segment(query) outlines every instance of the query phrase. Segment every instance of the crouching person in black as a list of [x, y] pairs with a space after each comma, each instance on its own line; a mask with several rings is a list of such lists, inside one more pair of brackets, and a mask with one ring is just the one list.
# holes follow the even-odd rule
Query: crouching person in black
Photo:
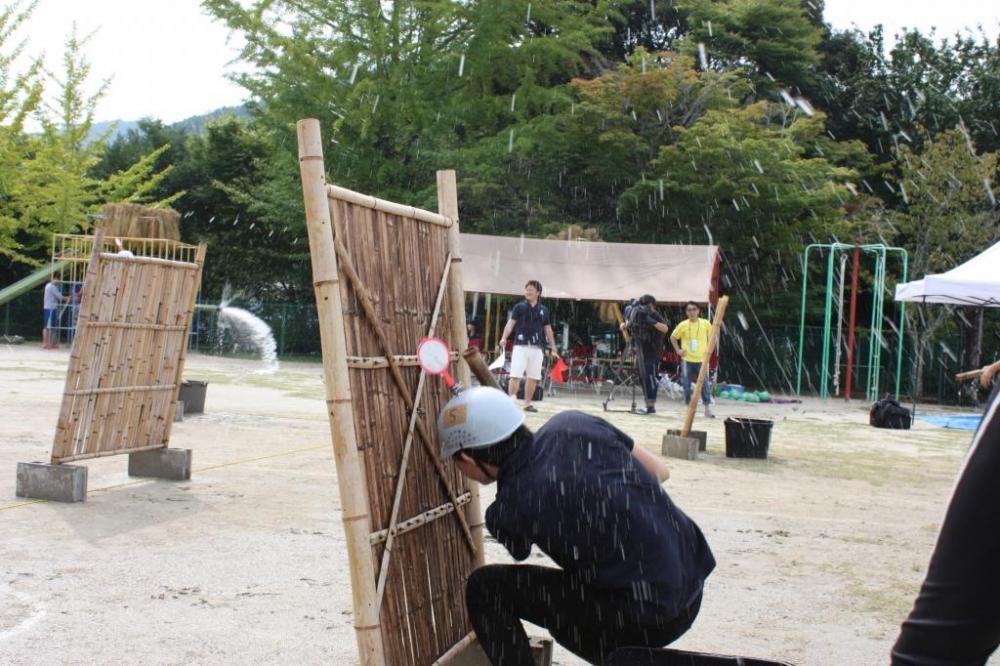
[[672, 501], [660, 485], [670, 474], [663, 462], [634, 443], [630, 437], [602, 419], [575, 411], [559, 413], [534, 434], [523, 426], [524, 415], [501, 391], [480, 386], [462, 392], [446, 405], [438, 419], [444, 460], [453, 457], [461, 472], [482, 483], [498, 482], [496, 499], [486, 512], [487, 530], [520, 562], [528, 557], [533, 543], [561, 568], [525, 565], [487, 565], [472, 572], [466, 587], [467, 611], [482, 647], [494, 665], [525, 666], [533, 663], [522, 619], [546, 628], [557, 642], [593, 664], [615, 663], [614, 651], [625, 647], [631, 660], [645, 648], [651, 654], [679, 637], [692, 625], [700, 606], [704, 581], [716, 563], [701, 531]]

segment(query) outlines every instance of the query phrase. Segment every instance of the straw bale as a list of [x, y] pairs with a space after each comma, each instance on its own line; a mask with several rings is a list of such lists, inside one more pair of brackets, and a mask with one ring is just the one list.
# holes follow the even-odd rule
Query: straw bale
[[150, 208], [134, 203], [112, 203], [103, 205], [101, 213], [104, 217], [99, 225], [107, 230], [108, 236], [134, 238], [159, 238], [180, 241], [180, 213], [170, 208]]

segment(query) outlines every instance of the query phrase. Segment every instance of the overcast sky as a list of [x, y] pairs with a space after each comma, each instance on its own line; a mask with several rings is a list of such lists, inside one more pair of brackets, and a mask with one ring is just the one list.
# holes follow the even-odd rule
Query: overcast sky
[[[112, 78], [111, 88], [98, 109], [97, 118], [134, 120], [149, 115], [170, 123], [223, 106], [240, 104], [244, 97], [243, 91], [224, 77], [235, 68], [229, 64], [237, 55], [239, 39], [204, 13], [198, 0], [41, 0], [23, 35], [28, 38], [28, 50], [33, 53], [45, 52], [49, 66], [57, 70], [64, 43], [75, 20], [80, 35], [96, 32], [84, 51], [92, 64], [93, 80]], [[988, 0], [826, 0], [826, 18], [837, 28], [857, 27], [866, 30], [881, 22], [890, 36], [904, 26], [914, 26], [926, 31], [935, 26], [941, 36], [981, 24], [993, 41], [1000, 31], [1000, 2]]]

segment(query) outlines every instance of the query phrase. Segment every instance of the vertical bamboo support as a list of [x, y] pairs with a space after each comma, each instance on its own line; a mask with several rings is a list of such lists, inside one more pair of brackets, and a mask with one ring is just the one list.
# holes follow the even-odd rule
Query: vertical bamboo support
[[[80, 305], [81, 310], [78, 322], [78, 331], [71, 348], [69, 367], [74, 368], [84, 352], [83, 348], [86, 343], [86, 326], [96, 299], [98, 297], [97, 288], [100, 257], [98, 253], [92, 253], [87, 265]], [[75, 401], [66, 399], [65, 394], [77, 387], [78, 377], [71, 372], [67, 372], [67, 376], [64, 388], [64, 395], [56, 430], [51, 457], [54, 464], [57, 459], [71, 454], [72, 441], [75, 431], [74, 405]], [[98, 227], [95, 233], [94, 243], [103, 242], [104, 230]]]
[[348, 370], [338, 265], [326, 190], [321, 133], [318, 119], [307, 119], [297, 122], [300, 170], [303, 188], [314, 283], [319, 320], [327, 406], [338, 473], [338, 484], [351, 571], [355, 629], [361, 664], [381, 666], [386, 662], [375, 595], [376, 576], [369, 539], [370, 525], [367, 500], [362, 483], [364, 476], [358, 455]]
[[[437, 176], [438, 212], [452, 220], [452, 224], [448, 231], [448, 245], [452, 263], [449, 281], [449, 302], [451, 314], [452, 329], [450, 333], [454, 348], [463, 352], [468, 346], [468, 335], [465, 311], [465, 301], [459, 220], [456, 174], [454, 170], [439, 170]], [[472, 480], [468, 480], [471, 499], [465, 510], [467, 519], [476, 547], [476, 567], [484, 565], [483, 532], [484, 523], [479, 494], [479, 484]], [[467, 364], [461, 360], [457, 362], [456, 372], [457, 380], [467, 387], [471, 384], [471, 373]]]
[[[180, 341], [179, 359], [177, 364], [175, 386], [170, 403], [167, 407], [162, 442], [164, 447], [168, 446], [174, 420], [176, 405], [183, 380], [183, 373], [189, 339], [190, 327], [193, 321], [193, 316], [200, 284], [201, 276], [206, 253], [206, 244], [200, 243], [196, 251], [195, 262], [198, 267], [190, 278], [192, 282], [189, 297], [183, 315], [186, 326]], [[183, 285], [188, 276], [183, 273], [177, 277]]]
[[706, 379], [711, 359], [718, 342], [721, 326], [728, 303], [728, 296], [721, 296], [718, 301], [714, 320], [705, 354], [687, 411], [685, 420], [680, 435], [685, 438], [690, 432], [697, 407], [702, 387]]

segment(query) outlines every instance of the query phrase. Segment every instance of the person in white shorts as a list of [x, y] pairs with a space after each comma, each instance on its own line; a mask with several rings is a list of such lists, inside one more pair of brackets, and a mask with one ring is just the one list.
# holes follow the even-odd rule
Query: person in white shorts
[[505, 349], [507, 341], [513, 334], [513, 347], [508, 391], [510, 396], [515, 400], [519, 390], [522, 376], [527, 378], [524, 394], [524, 410], [530, 412], [538, 411], [531, 403], [538, 382], [541, 378], [544, 355], [544, 346], [543, 339], [547, 341], [553, 357], [558, 358], [549, 309], [539, 302], [543, 286], [536, 280], [529, 280], [525, 286], [525, 300], [515, 305], [510, 314], [499, 343], [500, 350]]

